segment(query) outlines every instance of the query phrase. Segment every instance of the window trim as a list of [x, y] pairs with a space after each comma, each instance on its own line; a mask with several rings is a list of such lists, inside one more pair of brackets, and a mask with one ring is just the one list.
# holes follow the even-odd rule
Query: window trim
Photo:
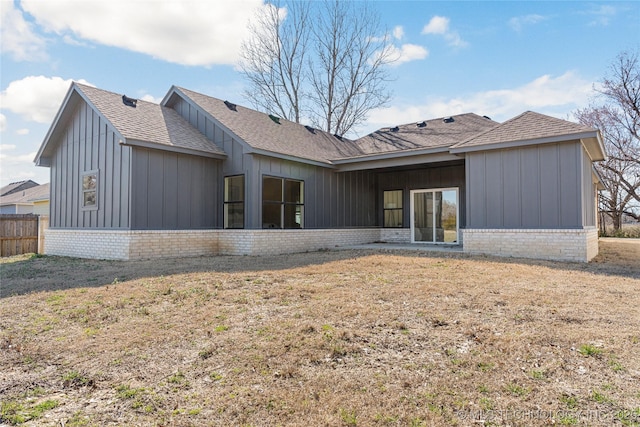
[[[245, 174], [236, 174], [232, 175], [224, 176], [223, 181], [223, 229], [245, 229], [246, 214], [245, 216], [246, 208], [246, 181]], [[243, 193], [243, 200], [226, 200], [226, 185], [227, 179], [234, 178], [238, 177], [242, 177]], [[242, 227], [227, 227], [227, 212], [226, 205], [232, 205], [242, 204], [243, 210]]]
[[[383, 228], [404, 228], [404, 222], [405, 224], [404, 217], [404, 189], [389, 189], [387, 190], [383, 190], [382, 199], [383, 210], [382, 223]], [[384, 202], [384, 194], [387, 192], [394, 192], [399, 190], [401, 193], [401, 203], [399, 208], [386, 208]], [[401, 217], [401, 224], [397, 226], [387, 226], [385, 223], [385, 215], [386, 211], [401, 211], [400, 219]]]
[[[81, 210], [86, 211], [95, 211], [99, 209], [99, 169], [94, 169], [92, 170], [85, 171], [81, 174], [80, 185]], [[84, 183], [85, 177], [95, 175], [95, 188], [91, 189], [85, 189]], [[85, 194], [92, 192], [95, 193], [95, 203], [92, 205], [85, 205]]]
[[[263, 229], [272, 229], [269, 227], [265, 227], [264, 216], [264, 210], [265, 204], [272, 205], [280, 205], [280, 226], [274, 229], [289, 230], [300, 229], [304, 229], [305, 223], [305, 208], [304, 210], [305, 202], [305, 181], [300, 179], [291, 178], [264, 174], [261, 179], [261, 220]], [[264, 196], [264, 184], [265, 178], [281, 180], [281, 201], [272, 201], [274, 200], [265, 201]], [[285, 206], [301, 206], [300, 226], [299, 228], [285, 227]], [[286, 202], [285, 187], [287, 181], [292, 182], [296, 182], [301, 184], [301, 191], [300, 198], [302, 202], [300, 203]]]
[[[431, 188], [410, 190], [410, 215], [411, 243], [442, 245], [460, 245], [460, 187], [444, 187], [442, 188]], [[454, 191], [456, 195], [456, 240], [452, 242], [442, 241], [437, 241], [437, 237], [435, 233], [437, 215], [433, 215], [431, 227], [434, 231], [433, 237], [431, 241], [415, 240], [415, 211], [414, 204], [415, 200], [414, 195], [418, 193], [432, 193], [432, 201], [435, 207], [436, 198], [435, 194], [439, 192], [443, 193], [446, 191]]]

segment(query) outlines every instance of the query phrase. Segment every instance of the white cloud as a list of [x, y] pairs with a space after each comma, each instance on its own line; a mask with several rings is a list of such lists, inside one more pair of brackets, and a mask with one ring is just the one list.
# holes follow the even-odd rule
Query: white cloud
[[527, 110], [531, 110], [561, 118], [566, 118], [574, 110], [587, 104], [592, 93], [592, 82], [585, 80], [571, 70], [557, 77], [544, 75], [516, 88], [484, 91], [454, 98], [446, 98], [428, 99], [426, 103], [419, 105], [408, 105], [372, 110], [366, 128], [365, 133], [387, 126], [440, 117], [470, 112], [489, 116], [494, 120], [503, 121], [516, 116]]
[[159, 98], [149, 94], [143, 94], [139, 99], [149, 102], [155, 103], [156, 104], [160, 104], [163, 98], [161, 97]]
[[10, 151], [15, 149], [16, 147], [16, 145], [10, 144], [0, 144], [0, 153], [3, 151]]
[[421, 34], [431, 34], [444, 36], [444, 38], [450, 46], [459, 47], [464, 47], [469, 44], [461, 38], [457, 31], [450, 30], [449, 26], [450, 22], [449, 18], [441, 16], [434, 16], [424, 27]]
[[21, 136], [29, 134], [30, 130], [26, 128], [22, 128], [17, 130], [16, 129], [16, 134]]
[[446, 17], [438, 16], [433, 16], [429, 22], [422, 30], [422, 34], [446, 34], [448, 31], [450, 19]]
[[[65, 95], [71, 85], [72, 79], [65, 80], [60, 77], [29, 76], [20, 80], [12, 81], [0, 94], [0, 104], [2, 108], [13, 112], [20, 115], [26, 120], [42, 123], [50, 123], [53, 119], [61, 104]], [[79, 80], [80, 83], [89, 84], [83, 80]]]
[[392, 33], [394, 38], [399, 40], [403, 38], [404, 36], [404, 30], [402, 26], [395, 26]]
[[7, 119], [5, 115], [0, 113], [0, 132], [4, 132], [7, 128]]
[[36, 152], [26, 154], [10, 155], [0, 152], [0, 161], [2, 165], [0, 169], [0, 186], [6, 185], [12, 182], [31, 179], [39, 183], [45, 183], [49, 181], [49, 168], [36, 168], [33, 162]]
[[526, 25], [533, 25], [543, 21], [548, 18], [541, 15], [535, 14], [530, 14], [530, 15], [515, 17], [511, 18], [508, 22], [509, 26], [515, 31], [518, 32], [522, 31], [523, 27]]
[[0, 0], [0, 44], [2, 53], [8, 53], [16, 61], [43, 61], [48, 59], [45, 49], [45, 41], [33, 31], [33, 25], [25, 20], [21, 11], [14, 6], [13, 1], [5, 0]]
[[413, 44], [404, 44], [399, 47], [394, 46], [390, 46], [391, 57], [398, 58], [390, 65], [396, 66], [411, 61], [425, 59], [429, 53], [427, 49], [421, 46]]
[[154, 2], [140, 1], [92, 1], [60, 0], [54, 1], [22, 0], [22, 7], [36, 19], [46, 30], [54, 32], [64, 37], [73, 34], [74, 38], [117, 47], [149, 55], [169, 62], [190, 65], [235, 64], [238, 58], [241, 42], [248, 34], [247, 20], [262, 7], [272, 7], [259, 0], [225, 1], [179, 1], [166, 0]]
[[618, 11], [614, 6], [608, 5], [599, 5], [601, 6], [591, 8], [590, 10], [582, 13], [593, 16], [595, 19], [588, 23], [591, 26], [608, 26], [610, 23], [612, 18], [616, 15]]
[[4, 152], [0, 151], [0, 159], [3, 163], [3, 167], [7, 165], [17, 165], [27, 163], [31, 165], [33, 164], [33, 160], [37, 153], [33, 152], [25, 154], [15, 155], [6, 155]]

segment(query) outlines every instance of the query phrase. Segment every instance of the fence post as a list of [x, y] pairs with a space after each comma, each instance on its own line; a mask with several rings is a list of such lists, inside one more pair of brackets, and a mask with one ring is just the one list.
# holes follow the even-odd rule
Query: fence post
[[45, 230], [48, 229], [49, 223], [49, 215], [39, 215], [38, 226], [38, 245], [37, 254], [44, 254], [45, 234]]

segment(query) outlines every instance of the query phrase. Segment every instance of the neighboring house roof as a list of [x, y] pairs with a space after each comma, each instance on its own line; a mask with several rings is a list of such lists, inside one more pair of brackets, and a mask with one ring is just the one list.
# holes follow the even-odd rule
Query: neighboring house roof
[[270, 155], [292, 156], [301, 159], [306, 159], [327, 164], [331, 164], [331, 159], [354, 156], [364, 154], [353, 142], [345, 138], [340, 138], [326, 132], [289, 121], [283, 118], [274, 119], [268, 114], [233, 104], [234, 109], [228, 107], [225, 101], [179, 87], [173, 87], [162, 102], [163, 105], [173, 105], [175, 95], [188, 99], [208, 113], [212, 119], [249, 146], [253, 152]]
[[38, 186], [39, 184], [31, 180], [22, 180], [24, 181], [19, 181], [11, 183], [1, 188], [0, 189], [0, 196], [8, 195], [18, 191], [25, 190], [32, 187]]
[[594, 161], [604, 160], [606, 156], [599, 131], [593, 128], [531, 111], [528, 111], [497, 126], [457, 144], [452, 146], [451, 153], [458, 153], [496, 149], [574, 140], [581, 140]]
[[86, 102], [113, 127], [122, 138], [121, 144], [132, 145], [222, 158], [226, 157], [224, 151], [210, 141], [201, 133], [180, 116], [175, 110], [142, 100], [135, 100], [135, 106], [125, 105], [125, 97], [122, 95], [73, 82], [59, 111], [36, 157], [36, 163], [41, 165], [40, 158], [49, 157], [53, 148], [50, 146], [64, 130], [65, 125], [73, 113], [78, 102], [82, 99]]
[[49, 200], [50, 188], [50, 183], [41, 185], [37, 185], [33, 187], [30, 187], [24, 190], [11, 193], [11, 194], [0, 196], [0, 206], [15, 205], [32, 205], [35, 201]]

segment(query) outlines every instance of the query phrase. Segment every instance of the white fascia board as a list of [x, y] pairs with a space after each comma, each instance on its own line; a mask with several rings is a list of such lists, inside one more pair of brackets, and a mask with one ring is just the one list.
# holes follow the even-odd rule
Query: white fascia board
[[597, 131], [597, 134], [592, 137], [588, 138], [581, 139], [581, 143], [592, 161], [603, 161], [607, 159], [607, 155], [606, 151], [601, 135], [599, 131]]
[[596, 137], [596, 131], [592, 132], [585, 132], [573, 134], [569, 134], [540, 138], [521, 140], [506, 142], [502, 142], [491, 144], [486, 144], [466, 146], [462, 146], [450, 149], [450, 153], [459, 153], [485, 151], [498, 149], [511, 148], [517, 148], [532, 145], [537, 145], [551, 143], [575, 141], [590, 138]]

